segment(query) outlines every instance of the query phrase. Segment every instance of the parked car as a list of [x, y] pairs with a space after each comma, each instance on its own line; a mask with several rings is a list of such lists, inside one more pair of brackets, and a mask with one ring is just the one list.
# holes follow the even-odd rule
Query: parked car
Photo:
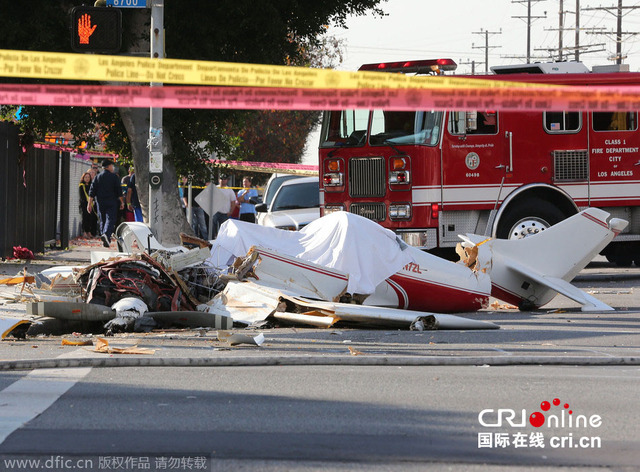
[[320, 217], [319, 202], [319, 177], [302, 177], [286, 180], [281, 183], [279, 188], [273, 197], [268, 208], [266, 203], [256, 205], [256, 210], [261, 216], [258, 220], [258, 224], [283, 229], [298, 230]]
[[302, 176], [291, 174], [283, 174], [273, 173], [269, 179], [264, 189], [262, 199], [259, 203], [264, 203], [266, 206], [266, 211], [257, 213], [257, 223], [262, 225], [262, 221], [265, 217], [272, 200], [282, 183], [289, 180], [303, 178]]

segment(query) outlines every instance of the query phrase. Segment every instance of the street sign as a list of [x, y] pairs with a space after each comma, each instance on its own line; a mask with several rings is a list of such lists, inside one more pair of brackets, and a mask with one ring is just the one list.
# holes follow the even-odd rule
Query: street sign
[[147, 0], [107, 0], [105, 5], [120, 8], [149, 8]]

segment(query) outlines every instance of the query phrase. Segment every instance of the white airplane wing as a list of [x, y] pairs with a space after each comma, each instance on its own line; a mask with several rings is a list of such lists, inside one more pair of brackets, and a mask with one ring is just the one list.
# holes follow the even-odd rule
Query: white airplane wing
[[559, 293], [569, 298], [582, 305], [581, 311], [609, 311], [614, 310], [613, 308], [574, 286], [570, 283], [558, 277], [547, 276], [533, 271], [529, 268], [524, 267], [518, 264], [514, 261], [509, 259], [504, 261], [507, 269], [516, 272], [519, 276], [524, 277]]

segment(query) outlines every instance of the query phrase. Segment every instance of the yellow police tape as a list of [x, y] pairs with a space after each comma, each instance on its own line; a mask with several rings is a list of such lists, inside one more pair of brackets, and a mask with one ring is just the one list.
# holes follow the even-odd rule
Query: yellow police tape
[[399, 74], [372, 72], [354, 72], [298, 67], [171, 59], [157, 59], [127, 56], [97, 55], [11, 50], [0, 50], [0, 76], [38, 79], [125, 82], [144, 82], [228, 86], [324, 89], [340, 89], [465, 88], [541, 87], [539, 84], [511, 83], [502, 81], [471, 79], [452, 76], [420, 77]]

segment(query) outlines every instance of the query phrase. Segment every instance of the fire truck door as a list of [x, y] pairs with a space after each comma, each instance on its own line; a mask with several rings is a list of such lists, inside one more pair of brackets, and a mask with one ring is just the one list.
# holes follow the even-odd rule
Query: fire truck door
[[[517, 141], [525, 148], [535, 146], [536, 154], [530, 159], [518, 159], [517, 171], [521, 172], [517, 176], [518, 180], [527, 183], [534, 183], [543, 182], [560, 188], [566, 192], [578, 206], [589, 206], [589, 161], [588, 157], [589, 141], [589, 125], [587, 113], [570, 111], [547, 111], [542, 113], [542, 125], [541, 134], [531, 133], [531, 136]], [[526, 149], [516, 149], [515, 154], [521, 156], [527, 156]], [[534, 114], [532, 123], [536, 122], [539, 115]]]
[[640, 201], [640, 196], [638, 192], [638, 182], [640, 178], [640, 133], [638, 129], [638, 112], [593, 112], [592, 117], [593, 122], [590, 130], [591, 200], [593, 205], [602, 206], [619, 206], [638, 205]]
[[493, 111], [449, 112], [446, 132], [444, 134], [442, 158], [442, 170], [443, 174], [442, 187], [442, 211], [481, 209], [493, 208], [509, 165], [508, 140], [504, 130], [500, 130], [498, 113]]

